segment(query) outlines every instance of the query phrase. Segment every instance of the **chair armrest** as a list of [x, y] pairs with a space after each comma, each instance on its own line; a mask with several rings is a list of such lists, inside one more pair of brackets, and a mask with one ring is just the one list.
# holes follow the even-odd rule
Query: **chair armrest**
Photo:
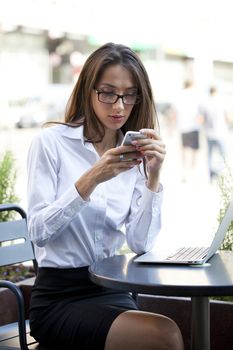
[[24, 299], [21, 291], [20, 288], [10, 281], [0, 280], [0, 288], [7, 288], [11, 290], [14, 294], [16, 298], [17, 302], [18, 316], [19, 339], [21, 348], [23, 350], [28, 350], [26, 336], [26, 329], [25, 318], [24, 309], [25, 311], [24, 303]]
[[7, 204], [0, 204], [0, 212], [5, 211], [14, 211], [18, 212], [21, 216], [21, 217], [26, 219], [26, 213], [23, 208], [18, 205], [14, 203], [13, 204], [9, 203], [5, 203]]

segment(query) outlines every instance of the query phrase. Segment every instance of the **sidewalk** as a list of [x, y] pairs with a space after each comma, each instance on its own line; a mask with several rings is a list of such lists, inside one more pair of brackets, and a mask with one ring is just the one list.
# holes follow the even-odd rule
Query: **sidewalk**
[[[204, 245], [208, 244], [215, 233], [218, 226], [217, 217], [219, 209], [219, 192], [217, 180], [210, 184], [207, 169], [207, 153], [204, 135], [201, 133], [200, 148], [200, 152], [196, 168], [189, 176], [185, 182], [183, 180], [183, 174], [180, 149], [180, 140], [177, 132], [166, 132], [166, 130], [161, 130], [164, 134], [164, 139], [167, 146], [167, 153], [163, 169], [161, 178], [164, 188], [163, 217], [162, 229], [158, 239], [158, 244], [162, 247], [170, 245], [176, 246], [183, 245]], [[230, 136], [228, 149], [231, 150], [233, 145], [232, 143], [233, 139], [231, 134]]]

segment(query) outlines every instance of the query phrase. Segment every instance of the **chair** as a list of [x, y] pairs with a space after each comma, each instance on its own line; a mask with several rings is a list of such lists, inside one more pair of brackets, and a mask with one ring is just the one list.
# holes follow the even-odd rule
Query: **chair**
[[[0, 266], [12, 265], [32, 260], [36, 271], [37, 271], [37, 265], [32, 244], [28, 236], [26, 217], [25, 211], [19, 206], [15, 204], [0, 204], [0, 212], [7, 211], [15, 211], [19, 213], [21, 217], [19, 220], [0, 222]], [[0, 350], [28, 350], [32, 349], [43, 350], [50, 350], [38, 344], [32, 336], [30, 336], [29, 323], [25, 319], [25, 304], [23, 294], [19, 286], [10, 281], [0, 280], [0, 288], [6, 288], [12, 290], [17, 302], [18, 322], [5, 325], [0, 327]], [[1, 242], [12, 241], [13, 244], [7, 245], [2, 245]]]

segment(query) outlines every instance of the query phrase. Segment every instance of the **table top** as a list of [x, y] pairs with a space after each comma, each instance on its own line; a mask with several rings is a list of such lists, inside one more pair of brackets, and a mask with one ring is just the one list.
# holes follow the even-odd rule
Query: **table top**
[[179, 265], [149, 264], [134, 262], [135, 254], [130, 254], [114, 256], [94, 263], [89, 267], [89, 274], [92, 281], [97, 284], [110, 288], [114, 288], [122, 290], [145, 294], [151, 294], [171, 296], [220, 296], [233, 295], [233, 252], [225, 251], [221, 251], [213, 256], [206, 264], [197, 266], [192, 265], [188, 266]]

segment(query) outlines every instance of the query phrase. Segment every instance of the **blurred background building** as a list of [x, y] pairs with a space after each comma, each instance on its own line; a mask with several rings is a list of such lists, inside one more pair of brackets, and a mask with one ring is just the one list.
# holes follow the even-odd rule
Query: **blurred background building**
[[44, 121], [62, 118], [67, 100], [72, 88], [78, 77], [87, 56], [96, 48], [109, 41], [125, 44], [137, 51], [147, 68], [153, 89], [161, 126], [161, 132], [167, 147], [167, 154], [163, 170], [162, 180], [165, 190], [163, 231], [175, 233], [174, 238], [179, 234], [184, 238], [207, 238], [202, 233], [209, 224], [206, 220], [208, 212], [216, 203], [216, 190], [208, 180], [207, 151], [205, 135], [201, 129], [200, 155], [196, 172], [184, 184], [180, 153], [181, 149], [179, 135], [173, 116], [172, 107], [183, 85], [184, 80], [190, 79], [194, 81], [201, 100], [205, 98], [211, 85], [215, 85], [227, 111], [229, 131], [227, 157], [232, 164], [233, 128], [233, 56], [232, 33], [232, 0], [143, 0], [119, 0], [114, 3], [107, 0], [0, 0], [0, 157], [7, 148], [13, 150], [18, 171], [17, 190], [22, 206], [27, 208], [26, 189], [26, 158], [29, 145], [37, 130], [36, 126], [40, 126]]
[[[42, 122], [43, 116], [43, 99], [40, 95], [44, 89], [51, 90], [49, 94], [54, 95], [53, 91], [60, 89], [50, 85], [63, 84], [63, 91], [73, 85], [87, 56], [98, 46], [108, 41], [112, 41], [128, 45], [139, 52], [148, 70], [153, 85], [158, 107], [164, 109], [173, 98], [175, 93], [182, 85], [184, 79], [194, 77], [202, 93], [214, 82], [218, 86], [228, 105], [233, 94], [233, 51], [231, 35], [232, 30], [231, 21], [230, 1], [225, 0], [212, 2], [208, 0], [203, 1], [183, 0], [170, 1], [166, 0], [125, 1], [121, 0], [111, 6], [107, 0], [89, 0], [85, 1], [63, 0], [0, 0], [0, 88], [1, 92], [0, 109], [0, 125], [8, 126], [20, 122], [18, 117], [23, 105], [30, 103], [26, 107], [26, 115], [34, 104], [42, 111], [38, 113], [37, 120]], [[48, 119], [53, 119], [52, 100], [48, 113]]]

